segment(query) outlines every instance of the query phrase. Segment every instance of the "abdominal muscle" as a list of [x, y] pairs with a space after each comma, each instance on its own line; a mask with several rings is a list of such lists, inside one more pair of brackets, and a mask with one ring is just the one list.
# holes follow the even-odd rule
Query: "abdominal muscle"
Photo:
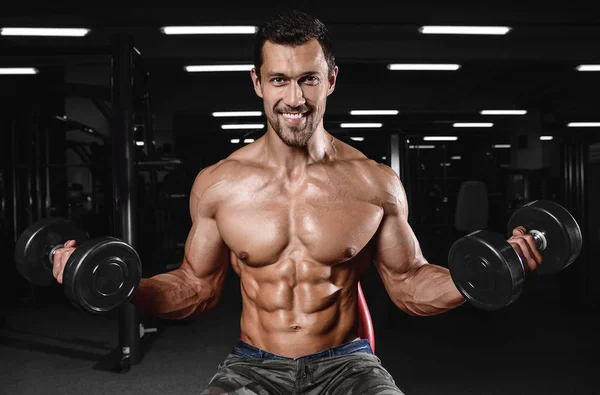
[[240, 273], [243, 308], [241, 319], [241, 340], [272, 353], [288, 357], [297, 357], [321, 351], [356, 339], [358, 334], [356, 325], [357, 307], [356, 266], [349, 261], [333, 267], [309, 261], [296, 262], [289, 260], [262, 267], [250, 267], [241, 262]]

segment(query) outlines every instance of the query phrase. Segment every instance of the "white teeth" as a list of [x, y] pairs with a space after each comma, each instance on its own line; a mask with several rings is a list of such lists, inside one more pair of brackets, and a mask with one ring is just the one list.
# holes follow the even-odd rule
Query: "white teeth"
[[295, 113], [294, 114], [288, 113], [283, 113], [283, 116], [287, 118], [294, 119], [299, 119], [303, 117], [303, 114]]

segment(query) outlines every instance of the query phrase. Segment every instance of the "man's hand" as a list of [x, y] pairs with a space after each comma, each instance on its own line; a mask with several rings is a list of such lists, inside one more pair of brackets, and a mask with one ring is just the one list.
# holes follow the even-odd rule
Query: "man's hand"
[[63, 284], [63, 274], [67, 261], [74, 251], [77, 246], [76, 240], [68, 240], [64, 245], [64, 247], [56, 249], [53, 259], [53, 274], [59, 284]]
[[533, 236], [527, 232], [523, 226], [519, 226], [512, 230], [512, 236], [507, 241], [515, 250], [522, 260], [526, 271], [526, 273], [534, 271], [542, 262], [542, 257], [535, 243]]

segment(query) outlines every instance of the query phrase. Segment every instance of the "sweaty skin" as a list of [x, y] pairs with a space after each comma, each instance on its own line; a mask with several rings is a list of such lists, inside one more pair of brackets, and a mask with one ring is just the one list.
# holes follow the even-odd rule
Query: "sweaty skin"
[[[322, 125], [326, 99], [334, 90], [338, 69], [329, 70], [319, 43], [314, 39], [302, 45], [286, 46], [267, 42], [263, 48], [264, 58], [262, 68], [251, 72], [254, 89], [263, 102], [268, 123], [267, 132], [260, 138], [200, 172], [193, 183], [189, 205], [192, 222], [180, 268], [142, 280], [131, 301], [143, 310], [156, 316], [174, 319], [197, 318], [214, 307], [222, 295], [224, 281], [230, 265], [239, 276], [242, 299], [241, 340], [276, 354], [294, 357], [316, 352], [354, 340], [358, 337], [357, 282], [370, 264], [374, 264], [393, 303], [410, 315], [435, 315], [458, 306], [465, 301], [455, 286], [447, 268], [427, 263], [408, 221], [408, 205], [401, 181], [391, 168], [377, 163], [328, 133]], [[525, 235], [524, 229], [516, 229], [509, 241], [518, 251], [530, 269], [534, 270], [541, 261], [531, 235]], [[61, 283], [65, 262], [76, 247], [72, 242], [55, 253], [54, 275]]]
[[357, 282], [373, 260], [394, 303], [410, 314], [437, 314], [462, 303], [463, 299], [454, 286], [445, 268], [427, 264], [406, 221], [406, 200], [398, 178], [390, 169], [366, 158], [362, 153], [322, 131], [318, 135], [329, 147], [319, 161], [311, 161], [291, 172], [272, 164], [268, 147], [277, 138], [269, 133], [199, 174], [192, 189], [191, 214], [194, 221], [186, 247], [184, 263], [179, 270], [143, 280], [133, 301], [155, 314], [175, 318], [182, 318], [205, 311], [218, 302], [229, 261], [240, 278], [243, 309], [241, 320], [241, 340], [276, 354], [295, 357], [323, 350], [357, 338]]
[[376, 192], [381, 189], [381, 170], [358, 152], [338, 141], [334, 160], [311, 164], [292, 175], [262, 162], [265, 142], [259, 141], [256, 145], [238, 153], [220, 166], [225, 173], [236, 174], [235, 179], [223, 183], [227, 196], [217, 215], [218, 226], [226, 243], [232, 248], [231, 261], [241, 280], [243, 311], [241, 320], [242, 340], [277, 354], [297, 356], [314, 352], [347, 342], [357, 337], [356, 319], [357, 309], [356, 283], [371, 261], [373, 252], [372, 239], [383, 217], [381, 198]]

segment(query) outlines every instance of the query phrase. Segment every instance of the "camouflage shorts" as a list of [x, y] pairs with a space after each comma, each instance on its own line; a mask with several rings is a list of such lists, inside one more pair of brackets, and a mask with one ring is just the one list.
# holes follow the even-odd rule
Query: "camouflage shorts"
[[283, 395], [303, 394], [324, 395], [367, 395], [378, 394], [403, 395], [402, 391], [397, 387], [392, 377], [382, 365], [380, 359], [372, 353], [369, 342], [361, 339], [321, 352], [297, 358], [289, 358], [269, 353], [241, 341], [236, 344], [231, 352], [219, 366], [217, 371], [201, 395], [232, 394]]

